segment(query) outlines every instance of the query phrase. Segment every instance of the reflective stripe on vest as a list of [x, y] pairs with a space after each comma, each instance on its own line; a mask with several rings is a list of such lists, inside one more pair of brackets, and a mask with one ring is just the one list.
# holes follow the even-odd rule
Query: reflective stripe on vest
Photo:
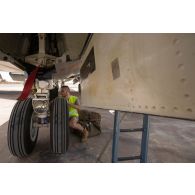
[[[69, 107], [69, 117], [78, 117], [79, 115], [77, 109], [73, 108], [74, 107]], [[70, 96], [68, 100], [68, 103], [75, 104], [78, 98], [75, 96]]]

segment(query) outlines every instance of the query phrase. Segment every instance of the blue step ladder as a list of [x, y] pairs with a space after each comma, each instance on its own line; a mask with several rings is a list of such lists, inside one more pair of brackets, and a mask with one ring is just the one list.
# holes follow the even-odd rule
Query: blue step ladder
[[[139, 129], [120, 129], [120, 111], [116, 110], [115, 109], [114, 120], [114, 131], [113, 135], [112, 154], [112, 163], [115, 163], [120, 161], [135, 160], [140, 159], [140, 163], [146, 163], [147, 161], [148, 146], [149, 134], [149, 124], [148, 115], [146, 114], [143, 115], [143, 127]], [[140, 155], [136, 156], [120, 157], [118, 157], [118, 148], [119, 142], [120, 132], [142, 132], [141, 145], [141, 151]]]

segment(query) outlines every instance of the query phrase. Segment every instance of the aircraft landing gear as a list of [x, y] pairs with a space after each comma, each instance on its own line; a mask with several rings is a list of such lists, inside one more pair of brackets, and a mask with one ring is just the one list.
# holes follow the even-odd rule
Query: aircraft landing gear
[[49, 82], [45, 81], [38, 81], [38, 79], [35, 83], [36, 91], [33, 95], [33, 98], [29, 98], [25, 100], [21, 101], [19, 100], [15, 105], [13, 109], [9, 120], [7, 137], [9, 150], [14, 156], [21, 157], [27, 157], [33, 150], [37, 141], [38, 133], [40, 127], [48, 127], [50, 122], [50, 143], [52, 152], [58, 154], [63, 154], [67, 151], [69, 144], [69, 128], [68, 123], [69, 121], [68, 114], [69, 116], [67, 103], [65, 99], [58, 97], [58, 89], [53, 84], [49, 86]]

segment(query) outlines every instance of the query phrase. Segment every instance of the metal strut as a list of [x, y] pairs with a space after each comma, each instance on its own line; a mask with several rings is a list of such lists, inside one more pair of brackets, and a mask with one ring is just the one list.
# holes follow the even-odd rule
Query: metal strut
[[[140, 159], [141, 164], [142, 163], [146, 163], [147, 161], [148, 146], [149, 132], [149, 124], [148, 115], [146, 114], [144, 114], [143, 119], [143, 127], [139, 129], [120, 129], [120, 111], [116, 110], [115, 112], [114, 119], [114, 131], [113, 136], [112, 155], [112, 162], [115, 163], [119, 161], [122, 161]], [[138, 132], [138, 131], [142, 132], [141, 147], [141, 151], [140, 155], [136, 156], [122, 157], [118, 157], [118, 147], [120, 132]]]

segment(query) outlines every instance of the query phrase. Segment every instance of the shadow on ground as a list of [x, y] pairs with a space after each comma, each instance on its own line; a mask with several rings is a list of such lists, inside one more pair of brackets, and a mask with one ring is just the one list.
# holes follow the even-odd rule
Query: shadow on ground
[[39, 131], [39, 135], [36, 146], [35, 146], [34, 150], [30, 156], [29, 157], [20, 159], [11, 155], [8, 148], [7, 143], [7, 134], [8, 120], [7, 122], [3, 124], [0, 128], [0, 162], [5, 162], [24, 163], [29, 162], [42, 163], [46, 163], [63, 162], [72, 163], [97, 162], [101, 162], [101, 157], [106, 147], [108, 142], [110, 142], [110, 141], [112, 137], [111, 133], [111, 129], [109, 130], [103, 130], [102, 134], [99, 135], [94, 137], [89, 138], [87, 143], [82, 143], [80, 142], [80, 138], [76, 135], [72, 133], [70, 135], [70, 144], [67, 153], [63, 155], [56, 155], [51, 153], [50, 146], [50, 136], [49, 127], [47, 128], [41, 128]]

